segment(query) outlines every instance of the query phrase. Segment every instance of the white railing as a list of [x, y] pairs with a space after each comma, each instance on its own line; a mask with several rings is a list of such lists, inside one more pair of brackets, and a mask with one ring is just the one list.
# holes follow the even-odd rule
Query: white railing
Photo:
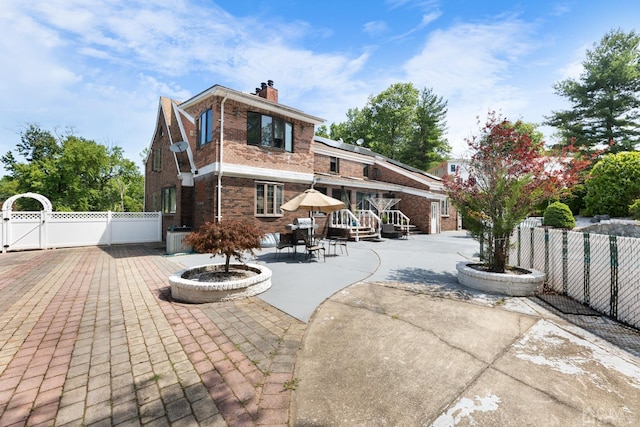
[[332, 212], [329, 219], [329, 226], [332, 228], [350, 229], [350, 233], [355, 234], [355, 240], [359, 242], [359, 234], [361, 229], [368, 228], [376, 231], [379, 237], [381, 224], [380, 218], [371, 210], [360, 210], [355, 214], [346, 208], [341, 210]]
[[375, 214], [372, 210], [361, 210], [357, 212], [361, 229], [365, 227], [371, 230], [375, 230], [379, 238], [380, 237], [381, 231], [381, 226], [382, 222], [379, 216]]
[[359, 220], [350, 210], [346, 209], [342, 209], [337, 211], [332, 212], [330, 216], [330, 227], [335, 228], [350, 228], [359, 226]]
[[132, 243], [162, 242], [162, 212], [56, 212], [44, 211], [36, 212], [14, 211], [3, 211], [2, 238], [3, 252], [15, 250], [56, 248], [67, 247]]
[[404, 225], [406, 226], [410, 225], [410, 218], [403, 213], [402, 211], [398, 210], [386, 210], [381, 213], [380, 217], [385, 218], [386, 215], [386, 223], [390, 223], [396, 226], [400, 226]]

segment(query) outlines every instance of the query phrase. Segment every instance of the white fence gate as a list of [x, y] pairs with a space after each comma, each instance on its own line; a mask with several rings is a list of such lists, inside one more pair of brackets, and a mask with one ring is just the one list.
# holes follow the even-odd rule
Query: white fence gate
[[[32, 249], [42, 249], [79, 246], [158, 242], [162, 242], [162, 217], [160, 212], [53, 212], [49, 201], [43, 196], [32, 193], [26, 193], [9, 198], [3, 205], [1, 234], [2, 248], [3, 253], [8, 251]], [[45, 209], [39, 212], [11, 211], [12, 203], [19, 197], [30, 197], [40, 201]]]

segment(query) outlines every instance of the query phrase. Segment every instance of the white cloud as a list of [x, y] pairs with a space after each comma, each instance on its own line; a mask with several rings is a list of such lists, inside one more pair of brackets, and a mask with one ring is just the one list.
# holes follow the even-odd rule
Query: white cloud
[[382, 21], [369, 21], [363, 25], [363, 31], [371, 36], [377, 36], [384, 33], [388, 31], [388, 26], [386, 22]]
[[435, 11], [427, 14], [423, 15], [420, 23], [408, 31], [400, 35], [393, 37], [393, 40], [401, 39], [406, 37], [414, 33], [423, 29], [429, 24], [437, 19], [441, 16], [441, 11]]
[[502, 110], [507, 116], [521, 112], [530, 101], [527, 94], [513, 82], [516, 72], [514, 71], [535, 47], [529, 36], [532, 30], [531, 25], [514, 18], [488, 24], [480, 23], [462, 23], [445, 30], [434, 31], [428, 36], [421, 51], [405, 63], [406, 80], [413, 82], [418, 87], [432, 87], [436, 93], [448, 101], [448, 109], [449, 141], [454, 149], [454, 154], [465, 150], [464, 138], [477, 131], [476, 116], [484, 117], [489, 109]]

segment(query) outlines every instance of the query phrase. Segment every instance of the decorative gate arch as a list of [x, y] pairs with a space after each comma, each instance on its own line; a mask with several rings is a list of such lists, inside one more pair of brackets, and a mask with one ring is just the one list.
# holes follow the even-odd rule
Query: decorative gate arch
[[[47, 247], [46, 222], [46, 218], [52, 214], [52, 204], [48, 198], [40, 194], [28, 192], [29, 193], [18, 194], [10, 197], [2, 204], [2, 251], [5, 252], [10, 248], [27, 249], [43, 249]], [[36, 200], [42, 204], [44, 210], [32, 212], [26, 212], [22, 211], [14, 212], [12, 208], [15, 201], [24, 197], [31, 198]]]
[[49, 199], [42, 195], [35, 193], [29, 192], [16, 195], [10, 197], [3, 203], [2, 208], [3, 213], [6, 212], [11, 212], [13, 204], [17, 199], [25, 197], [32, 198], [40, 202], [42, 204], [44, 212], [52, 212], [52, 205]]

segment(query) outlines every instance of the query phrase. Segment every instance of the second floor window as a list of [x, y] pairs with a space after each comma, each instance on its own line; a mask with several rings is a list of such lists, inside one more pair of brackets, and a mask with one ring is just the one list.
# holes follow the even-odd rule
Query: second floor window
[[162, 167], [162, 147], [157, 147], [152, 150], [152, 170], [155, 171], [161, 171]]
[[339, 173], [339, 159], [336, 157], [330, 157], [330, 172]]
[[247, 144], [252, 145], [281, 149], [289, 152], [293, 152], [293, 124], [280, 119], [254, 112], [248, 112], [247, 117]]
[[208, 109], [201, 114], [199, 119], [198, 126], [198, 146], [205, 145], [213, 140], [213, 114], [212, 109]]

